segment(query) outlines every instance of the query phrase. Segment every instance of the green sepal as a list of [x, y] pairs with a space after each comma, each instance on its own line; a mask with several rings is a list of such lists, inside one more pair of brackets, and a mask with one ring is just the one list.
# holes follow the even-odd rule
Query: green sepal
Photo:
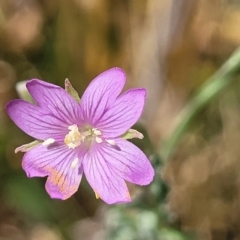
[[134, 129], [130, 129], [120, 137], [122, 138], [128, 140], [126, 139], [131, 139], [135, 138], [142, 139], [144, 138], [143, 134]]
[[74, 89], [70, 82], [68, 78], [66, 78], [65, 81], [65, 89], [79, 104], [80, 102], [80, 98], [77, 91]]
[[34, 102], [32, 97], [28, 91], [27, 86], [26, 88], [26, 83], [29, 81], [21, 81], [17, 83], [15, 87], [17, 92], [21, 99], [25, 100], [31, 103], [33, 103]]
[[27, 144], [25, 144], [15, 149], [15, 153], [22, 152], [26, 152], [32, 149], [38, 145], [42, 143], [43, 142], [41, 142], [37, 140], [34, 141]]

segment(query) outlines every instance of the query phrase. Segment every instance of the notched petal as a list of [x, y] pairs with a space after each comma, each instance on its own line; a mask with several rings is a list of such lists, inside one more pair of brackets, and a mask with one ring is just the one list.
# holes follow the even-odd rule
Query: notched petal
[[112, 138], [120, 136], [123, 134], [135, 124], [140, 117], [142, 113], [145, 102], [146, 96], [146, 90], [142, 88], [138, 89], [131, 89], [126, 92], [118, 97], [114, 103], [102, 116], [99, 120], [96, 126], [102, 133], [105, 138]]
[[102, 73], [95, 78], [89, 85], [85, 91], [81, 99], [81, 105], [84, 115], [85, 120], [90, 124], [94, 125], [98, 120], [104, 113], [115, 101], [121, 92], [125, 83], [126, 79], [125, 73], [122, 69], [118, 68], [112, 68]]
[[30, 82], [29, 80], [26, 86], [28, 90], [34, 99], [38, 106], [49, 111], [52, 115], [56, 117], [68, 125], [79, 122], [81, 118], [81, 111], [78, 103], [62, 88], [56, 85], [52, 84], [36, 79], [32, 79]]
[[6, 107], [7, 112], [9, 116], [17, 126], [21, 129], [26, 133], [36, 139], [43, 140], [53, 137], [54, 138], [58, 138], [65, 134], [65, 129], [67, 124], [60, 119], [53, 116], [48, 111], [30, 103], [23, 100], [17, 99], [18, 100], [13, 100], [8, 103]]

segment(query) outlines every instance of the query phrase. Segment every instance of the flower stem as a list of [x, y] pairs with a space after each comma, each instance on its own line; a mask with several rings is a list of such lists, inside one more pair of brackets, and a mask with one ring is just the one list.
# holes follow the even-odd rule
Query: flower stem
[[210, 77], [206, 81], [193, 97], [182, 110], [179, 114], [177, 119], [177, 123], [175, 129], [168, 139], [162, 144], [162, 150], [160, 153], [161, 159], [165, 162], [170, 158], [174, 151], [176, 146], [178, 143], [181, 137], [186, 131], [190, 123], [197, 113], [205, 106], [224, 89], [231, 84], [231, 82], [237, 78], [233, 76], [237, 73], [240, 68], [240, 48], [238, 48], [220, 68]]

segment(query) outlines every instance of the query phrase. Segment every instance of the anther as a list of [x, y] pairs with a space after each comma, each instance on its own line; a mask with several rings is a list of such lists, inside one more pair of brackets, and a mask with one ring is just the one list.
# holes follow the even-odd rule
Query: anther
[[53, 138], [49, 138], [42, 143], [43, 146], [47, 146], [55, 142], [55, 140]]
[[102, 143], [103, 141], [100, 137], [96, 137], [95, 139], [97, 143]]
[[106, 142], [113, 146], [117, 145], [116, 144], [114, 140], [109, 139], [107, 140], [106, 141]]
[[77, 156], [73, 161], [71, 165], [71, 168], [75, 169], [74, 168], [76, 167], [79, 160], [79, 158]]

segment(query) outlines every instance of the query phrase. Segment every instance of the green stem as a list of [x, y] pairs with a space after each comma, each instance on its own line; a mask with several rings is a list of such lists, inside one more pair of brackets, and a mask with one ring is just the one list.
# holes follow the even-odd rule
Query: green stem
[[215, 96], [229, 85], [236, 78], [232, 77], [236, 74], [240, 67], [240, 48], [238, 48], [221, 67], [220, 69], [207, 80], [199, 90], [187, 104], [184, 108], [179, 114], [178, 118], [178, 122], [175, 129], [170, 137], [165, 142], [162, 147], [162, 151], [160, 153], [161, 158], [164, 162], [168, 160], [172, 155], [174, 150], [182, 135], [188, 128], [189, 124], [198, 112], [212, 100]]

